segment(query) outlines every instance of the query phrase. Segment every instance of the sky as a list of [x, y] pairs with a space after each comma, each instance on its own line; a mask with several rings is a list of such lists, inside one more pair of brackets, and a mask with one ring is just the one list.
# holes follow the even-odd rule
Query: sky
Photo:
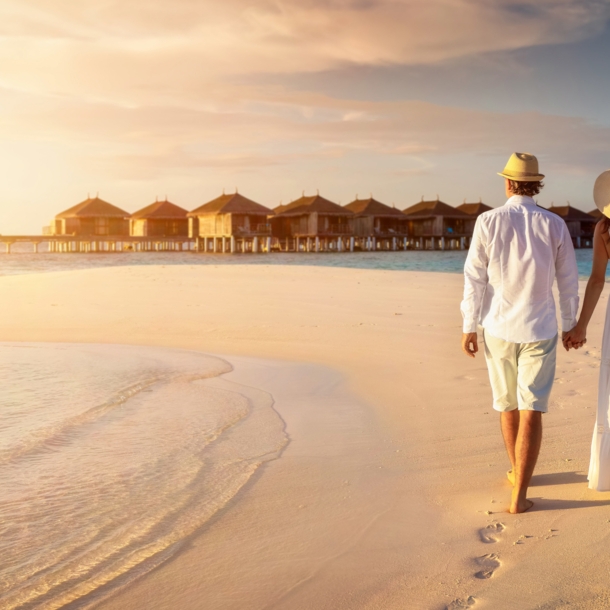
[[96, 194], [131, 213], [165, 197], [190, 210], [226, 192], [236, 191], [270, 208], [316, 191], [341, 205], [370, 195], [401, 210], [421, 200], [438, 198], [452, 205], [481, 200], [495, 207], [504, 203], [504, 186], [498, 174], [513, 151], [535, 153], [547, 185], [537, 199], [544, 206], [570, 204], [591, 211], [594, 178], [610, 166], [610, 0], [115, 0], [0, 0], [0, 234], [37, 234], [58, 213]]

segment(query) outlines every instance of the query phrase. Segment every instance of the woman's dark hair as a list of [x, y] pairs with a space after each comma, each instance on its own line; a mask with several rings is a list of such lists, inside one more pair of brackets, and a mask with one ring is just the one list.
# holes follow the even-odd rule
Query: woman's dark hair
[[511, 192], [516, 195], [534, 197], [532, 196], [537, 195], [544, 186], [544, 183], [541, 181], [535, 181], [529, 182], [517, 181], [509, 180]]

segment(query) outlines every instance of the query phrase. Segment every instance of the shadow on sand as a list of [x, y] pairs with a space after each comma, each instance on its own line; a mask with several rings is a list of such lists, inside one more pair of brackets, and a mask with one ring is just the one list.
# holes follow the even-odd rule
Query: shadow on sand
[[587, 476], [588, 475], [574, 471], [572, 472], [563, 472], [538, 475], [533, 475], [530, 486], [540, 486], [559, 485], [578, 484], [587, 483]]
[[587, 508], [610, 506], [610, 499], [606, 500], [563, 500], [531, 497], [534, 504], [531, 510], [532, 512], [537, 511], [564, 510], [568, 509]]
[[[605, 506], [610, 506], [610, 499], [605, 498], [597, 500], [567, 500], [529, 496], [534, 503], [532, 511], [562, 510], [580, 508], [589, 508]], [[587, 475], [581, 472], [573, 471], [571, 472], [562, 472], [537, 475], [533, 475], [531, 482], [531, 487], [578, 484], [587, 485]]]

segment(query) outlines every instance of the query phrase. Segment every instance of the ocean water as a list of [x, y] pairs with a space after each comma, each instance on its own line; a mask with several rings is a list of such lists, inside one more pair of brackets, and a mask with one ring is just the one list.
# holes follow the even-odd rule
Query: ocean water
[[[54, 254], [46, 253], [34, 254], [27, 251], [27, 244], [23, 244], [20, 252], [15, 245], [15, 253], [8, 255], [0, 252], [0, 275], [7, 275], [58, 271], [113, 266], [142, 265], [207, 265], [256, 264], [279, 265], [313, 265], [337, 267], [394, 270], [402, 270], [462, 273], [466, 255], [466, 251], [418, 251], [335, 253], [284, 253], [232, 255], [180, 252], [133, 252], [105, 254]], [[586, 279], [590, 275], [592, 260], [592, 249], [578, 249], [576, 255], [580, 278]]]
[[262, 464], [279, 456], [289, 440], [269, 394], [221, 379], [232, 367], [222, 359], [187, 351], [112, 345], [0, 343], [0, 590], [0, 609], [40, 610], [86, 608], [172, 556], [193, 532], [202, 526], [238, 492]]

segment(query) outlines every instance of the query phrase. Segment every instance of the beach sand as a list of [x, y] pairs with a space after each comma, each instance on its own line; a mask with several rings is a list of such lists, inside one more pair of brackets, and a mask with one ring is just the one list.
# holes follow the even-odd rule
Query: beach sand
[[280, 609], [293, 610], [489, 608], [510, 609], [610, 608], [610, 554], [610, 494], [587, 490], [586, 474], [595, 413], [602, 328], [607, 298], [605, 293], [592, 322], [586, 348], [558, 355], [557, 377], [545, 426], [542, 452], [530, 492], [536, 508], [520, 516], [506, 513], [511, 489], [504, 476], [508, 468], [482, 354], [470, 361], [460, 351], [462, 277], [448, 274], [290, 266], [140, 266], [0, 277], [0, 340], [131, 344], [191, 349], [224, 356], [235, 368], [226, 378], [272, 393], [291, 441], [280, 458], [263, 466], [243, 490], [169, 561], [100, 604], [100, 609]]

